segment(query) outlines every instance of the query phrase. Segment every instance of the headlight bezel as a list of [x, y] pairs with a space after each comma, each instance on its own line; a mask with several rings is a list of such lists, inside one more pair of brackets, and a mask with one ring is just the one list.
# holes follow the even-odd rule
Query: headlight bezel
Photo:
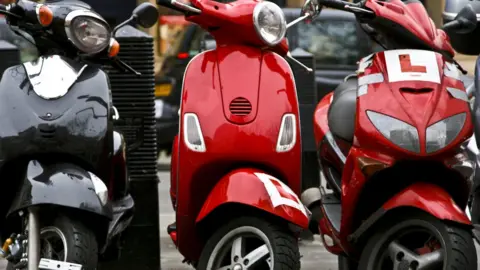
[[[371, 110], [367, 110], [366, 113], [367, 117], [372, 125], [382, 136], [384, 138], [391, 143], [402, 150], [417, 154], [421, 153], [420, 135], [417, 128], [414, 126], [401, 120], [386, 114], [385, 114]], [[391, 132], [393, 131], [407, 131], [412, 136], [410, 148], [405, 147], [398, 139], [393, 139]], [[384, 129], [384, 127], [381, 127], [380, 121], [390, 121], [390, 125], [402, 125], [405, 127], [402, 129]], [[388, 131], [391, 134], [387, 134]]]
[[[466, 112], [457, 113], [449, 116], [438, 121], [428, 126], [425, 131], [425, 152], [428, 154], [434, 154], [444, 149], [456, 140], [463, 130], [467, 121], [467, 117], [468, 117]], [[437, 137], [437, 141], [439, 136], [429, 136], [429, 132], [439, 131], [434, 129], [442, 124], [446, 125], [443, 136], [445, 137], [443, 145], [441, 144], [437, 147], [428, 144], [436, 140], [430, 137]], [[452, 121], [457, 124], [459, 128], [455, 130], [448, 130], [448, 121]], [[454, 132], [455, 136], [448, 137], [448, 131]], [[454, 121], [461, 119], [463, 121]]]
[[[271, 47], [278, 45], [285, 37], [286, 36], [287, 26], [286, 19], [285, 15], [283, 11], [279, 6], [272, 2], [266, 1], [257, 4], [254, 9], [253, 14], [253, 25], [258, 37], [260, 38], [262, 42]], [[265, 6], [270, 6], [279, 11], [280, 19], [281, 35], [280, 35], [273, 41], [266, 40], [266, 38], [262, 35], [261, 30], [262, 29], [260, 25], [259, 18], [259, 16], [261, 12]]]
[[[422, 141], [418, 128], [412, 125], [397, 118], [385, 114], [370, 110], [366, 110], [367, 117], [372, 125], [386, 140], [395, 145], [401, 149], [405, 151], [412, 152], [418, 154], [434, 155], [441, 151], [453, 143], [460, 135], [464, 129], [468, 118], [466, 112], [457, 113], [444, 118], [430, 125], [425, 128], [425, 133], [423, 137], [424, 145], [425, 146], [421, 147], [420, 141]], [[385, 120], [390, 119], [398, 122], [405, 126], [408, 126], [411, 130], [409, 131], [415, 131], [416, 135], [416, 138], [414, 138], [415, 145], [412, 144], [411, 147], [419, 149], [416, 151], [411, 151], [413, 150], [402, 146], [394, 140], [391, 139], [386, 133], [387, 130], [382, 130], [382, 128], [375, 123], [376, 121], [370, 116], [374, 116], [376, 117], [381, 116]], [[429, 129], [433, 128], [439, 124], [445, 123], [450, 120], [455, 121], [458, 117], [463, 118], [463, 122], [458, 124], [459, 128], [455, 130], [455, 134], [450, 140], [446, 139], [446, 143], [443, 145], [431, 151], [432, 146], [429, 147], [429, 138], [433, 136], [428, 136]], [[390, 129], [389, 132], [390, 132], [394, 129]], [[447, 129], [444, 134], [447, 134]]]
[[[107, 21], [95, 12], [88, 10], [81, 9], [77, 10], [74, 10], [67, 14], [64, 21], [64, 25], [66, 36], [73, 46], [82, 52], [88, 55], [93, 55], [103, 51], [109, 47], [112, 36], [112, 32], [109, 25]], [[78, 42], [72, 29], [74, 20], [83, 17], [93, 20], [99, 23], [104, 26], [108, 35], [104, 44], [100, 47], [94, 50], [86, 50], [82, 49], [82, 45]]]

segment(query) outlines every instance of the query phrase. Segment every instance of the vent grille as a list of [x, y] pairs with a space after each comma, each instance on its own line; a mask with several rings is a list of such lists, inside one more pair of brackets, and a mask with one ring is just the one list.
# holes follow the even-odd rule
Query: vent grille
[[113, 105], [117, 108], [120, 116], [119, 120], [115, 122], [115, 127], [123, 134], [127, 144], [127, 165], [130, 181], [150, 180], [157, 179], [156, 169], [157, 161], [156, 139], [155, 104], [154, 89], [155, 85], [154, 76], [154, 71], [153, 38], [130, 26], [126, 26], [119, 30], [116, 38], [120, 45], [120, 49], [119, 58], [137, 71], [141, 73], [140, 77], [127, 71], [127, 72], [120, 71], [110, 66], [105, 66], [104, 70], [108, 73], [112, 90]]
[[55, 137], [56, 129], [54, 126], [40, 125], [38, 129], [38, 132], [41, 137], [46, 139], [50, 139]]
[[245, 98], [241, 97], [237, 97], [231, 102], [229, 107], [230, 111], [233, 115], [240, 116], [246, 116], [250, 114], [252, 109], [252, 107], [250, 101]]

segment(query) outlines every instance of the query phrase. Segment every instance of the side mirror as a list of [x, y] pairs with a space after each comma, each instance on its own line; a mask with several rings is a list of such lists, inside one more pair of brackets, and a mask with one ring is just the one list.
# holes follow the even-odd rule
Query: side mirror
[[157, 22], [159, 17], [159, 13], [156, 7], [152, 4], [148, 2], [144, 2], [136, 7], [133, 11], [131, 17], [125, 21], [117, 25], [113, 30], [113, 36], [121, 28], [126, 25], [132, 22], [136, 22], [137, 23], [144, 28], [149, 28], [153, 26]]
[[301, 12], [301, 16], [309, 15], [305, 18], [308, 21], [310, 21], [317, 17], [320, 13], [323, 7], [323, 6], [319, 4], [318, 0], [306, 0], [302, 8]]
[[136, 22], [141, 26], [144, 28], [149, 28], [153, 26], [157, 22], [159, 17], [159, 13], [156, 7], [152, 4], [148, 2], [144, 2], [136, 7], [133, 11], [132, 13], [132, 17], [134, 17]]
[[466, 34], [471, 32], [475, 30], [477, 26], [477, 15], [471, 5], [466, 5], [457, 15], [454, 20], [444, 25], [442, 29], [446, 31], [453, 31], [460, 34]]

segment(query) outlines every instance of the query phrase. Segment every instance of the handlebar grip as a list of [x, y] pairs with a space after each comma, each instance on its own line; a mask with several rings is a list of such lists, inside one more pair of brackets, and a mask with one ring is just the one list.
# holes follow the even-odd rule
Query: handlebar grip
[[351, 6], [352, 4], [352, 3], [344, 1], [338, 0], [319, 0], [320, 4], [325, 5], [323, 6], [334, 8], [334, 9], [345, 10], [345, 6]]

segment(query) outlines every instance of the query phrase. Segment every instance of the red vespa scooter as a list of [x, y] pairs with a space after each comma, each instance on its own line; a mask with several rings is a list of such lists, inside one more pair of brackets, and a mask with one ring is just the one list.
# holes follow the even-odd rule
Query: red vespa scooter
[[[167, 227], [168, 233], [187, 262], [202, 270], [231, 269], [300, 269], [300, 257], [297, 242], [297, 234], [308, 227], [310, 215], [297, 196], [300, 192], [301, 155], [298, 104], [293, 73], [284, 57], [290, 57], [285, 37], [287, 27], [282, 9], [273, 3], [254, 0], [222, 1], [205, 0], [194, 0], [189, 4], [174, 1], [157, 3], [184, 12], [187, 20], [196, 23], [211, 33], [216, 40], [217, 48], [195, 56], [187, 66], [184, 77], [180, 114], [180, 131], [174, 142], [171, 171], [171, 196], [176, 215], [176, 222]], [[308, 17], [304, 16], [289, 25]]]
[[[420, 1], [388, 1], [366, 0], [357, 4], [336, 0], [318, 0], [321, 5], [356, 13], [357, 18], [369, 35], [387, 49], [361, 59], [356, 75], [350, 76], [333, 92], [321, 100], [314, 115], [314, 129], [323, 177], [333, 191], [329, 193], [326, 188], [306, 191], [304, 204], [315, 206], [312, 196], [316, 191], [321, 213], [318, 226], [326, 248], [339, 256], [339, 269], [477, 269], [477, 258], [471, 230], [472, 225], [464, 210], [467, 204], [473, 168], [461, 146], [473, 133], [468, 100], [463, 83], [459, 79], [461, 67], [453, 60], [454, 52], [444, 31], [437, 30]], [[472, 31], [476, 26], [476, 14], [468, 5], [447, 28], [461, 32]], [[319, 6], [309, 0], [304, 7], [304, 13]]]

